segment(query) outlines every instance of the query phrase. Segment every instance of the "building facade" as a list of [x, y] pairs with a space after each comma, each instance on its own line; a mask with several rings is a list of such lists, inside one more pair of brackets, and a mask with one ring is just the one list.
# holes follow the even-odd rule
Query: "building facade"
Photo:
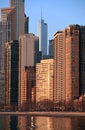
[[20, 35], [19, 42], [19, 105], [23, 104], [22, 103], [23, 97], [22, 98], [23, 89], [24, 85], [23, 87], [23, 74], [25, 71], [25, 67], [28, 66], [26, 67], [31, 67], [36, 66], [36, 63], [39, 63], [40, 59], [40, 55], [38, 54], [40, 54], [39, 49], [39, 38], [33, 34], [25, 34], [21, 36]]
[[5, 60], [4, 56], [5, 52], [5, 42], [9, 41], [10, 39], [10, 24], [9, 26], [8, 22], [4, 22], [0, 21], [0, 104], [4, 104], [5, 102], [5, 68], [4, 67], [5, 63], [4, 65]]
[[65, 48], [63, 40], [63, 32], [61, 31], [57, 31], [59, 32], [55, 33], [54, 38], [54, 104], [56, 104], [57, 102], [57, 106], [60, 101], [65, 102], [66, 97], [66, 93], [65, 80], [65, 51], [64, 53], [65, 49]]
[[42, 55], [47, 55], [47, 23], [44, 23], [44, 20], [41, 19], [38, 24], [38, 29], [39, 43], [39, 51], [42, 51]]
[[16, 39], [15, 41], [12, 41], [5, 44], [5, 105], [7, 106], [11, 106], [9, 107], [14, 106], [18, 106], [18, 83], [19, 67], [19, 43]]
[[[36, 65], [36, 101], [37, 109], [41, 109], [39, 108], [43, 109], [47, 107], [49, 107], [46, 109], [48, 109], [53, 106], [49, 106], [53, 104], [50, 103], [53, 103], [53, 59], [47, 59], [45, 60], [41, 60], [41, 62]], [[47, 103], [49, 104], [44, 104]]]
[[52, 39], [53, 40], [49, 40], [49, 56], [50, 58], [54, 58], [54, 40]]
[[35, 95], [32, 95], [33, 91], [32, 93], [33, 87], [35, 90], [35, 67], [30, 67], [32, 66], [29, 67], [25, 66], [25, 69], [23, 73], [22, 74], [22, 87], [20, 96], [21, 98], [21, 103], [18, 105], [24, 110], [31, 110], [33, 105], [35, 105], [35, 100], [36, 99], [32, 100], [34, 96], [35, 99]]
[[1, 18], [3, 22], [8, 22], [8, 23], [10, 26], [10, 31], [11, 29], [10, 34], [10, 40], [17, 40], [17, 34], [16, 36], [17, 32], [17, 28], [16, 23], [17, 25], [16, 20], [16, 7], [10, 7], [8, 8], [2, 8], [1, 11]]
[[79, 30], [79, 89], [80, 95], [85, 95], [85, 26], [81, 26], [77, 25], [77, 27]]
[[6, 21], [10, 24], [11, 30], [11, 40], [18, 40], [20, 35], [25, 34], [23, 33], [28, 33], [29, 31], [29, 16], [28, 18], [24, 12], [24, 4], [25, 4], [24, 0], [10, 0], [10, 7], [6, 8], [2, 8], [1, 11], [1, 17], [2, 21]]
[[19, 47], [19, 53], [21, 54], [19, 54], [21, 62], [20, 60], [20, 67], [22, 64], [23, 68], [25, 66], [35, 66], [37, 62], [38, 63], [40, 61], [40, 57], [39, 52], [40, 54], [39, 49], [39, 38], [33, 34], [25, 34], [19, 37], [19, 44], [20, 42]]
[[24, 11], [24, 7], [25, 1], [23, 0], [10, 0], [10, 7], [15, 7], [16, 9], [16, 38], [18, 41], [19, 36], [23, 34], [24, 34], [25, 22]]
[[64, 105], [70, 102], [74, 99], [78, 97], [79, 95], [79, 31], [76, 25], [70, 25], [68, 28], [62, 31], [58, 31], [54, 36], [54, 103], [56, 104], [60, 104], [60, 106]]
[[66, 32], [66, 36], [65, 40], [66, 38], [66, 44], [65, 42], [66, 46], [66, 102], [69, 102], [67, 101], [72, 100], [78, 97], [79, 95], [79, 31], [77, 27], [78, 26], [73, 25], [72, 27], [71, 25], [67, 28]]

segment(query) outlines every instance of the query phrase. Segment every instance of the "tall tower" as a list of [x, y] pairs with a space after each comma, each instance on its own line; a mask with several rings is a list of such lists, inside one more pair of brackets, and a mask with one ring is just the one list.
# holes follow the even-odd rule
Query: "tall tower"
[[79, 30], [77, 26], [75, 25], [70, 25], [68, 28], [62, 31], [58, 31], [54, 36], [54, 102], [60, 104], [60, 105], [71, 102], [71, 101], [79, 96]]
[[42, 17], [38, 24], [38, 29], [39, 43], [39, 51], [42, 51], [42, 55], [47, 55], [47, 23], [44, 23], [44, 19], [43, 21]]
[[34, 66], [39, 62], [39, 38], [33, 34], [25, 34], [19, 37], [19, 105], [20, 107], [23, 103], [23, 99], [24, 101], [23, 97], [24, 89], [23, 91], [24, 87], [26, 90], [26, 86], [24, 86], [23, 81], [24, 83], [23, 78], [24, 80], [23, 75], [25, 71], [25, 67]]
[[24, 5], [25, 1], [23, 0], [10, 0], [10, 5], [11, 7], [14, 6], [16, 7], [16, 24], [17, 28], [16, 35], [17, 39], [18, 39], [20, 35], [24, 34], [25, 30], [24, 31], [25, 25], [24, 26], [25, 22], [24, 11]]
[[19, 64], [19, 44], [18, 40], [14, 40], [14, 41], [7, 42], [5, 45], [5, 105], [9, 106], [14, 105], [16, 105], [17, 107], [18, 103], [18, 80]]
[[10, 24], [9, 26], [8, 22], [4, 22], [0, 21], [0, 104], [4, 104], [5, 102], [5, 69], [4, 71], [5, 67], [4, 69], [5, 63], [5, 58], [4, 60], [5, 50], [5, 42], [9, 41], [10, 39]]
[[63, 31], [59, 31], [55, 33], [54, 38], [54, 103], [58, 103], [57, 104], [62, 101], [63, 102], [65, 101], [66, 97], [65, 93], [66, 95], [65, 80], [65, 45], [63, 41]]
[[79, 52], [80, 52], [79, 55], [79, 60], [80, 58], [79, 63], [79, 74], [80, 78], [79, 79], [79, 83], [80, 95], [85, 95], [85, 26], [78, 26], [80, 34], [80, 39]]

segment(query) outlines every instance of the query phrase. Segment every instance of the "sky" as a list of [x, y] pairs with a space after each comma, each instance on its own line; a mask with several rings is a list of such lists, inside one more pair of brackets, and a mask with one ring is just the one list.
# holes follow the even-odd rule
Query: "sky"
[[[29, 32], [31, 33], [35, 33], [33, 34], [37, 35], [38, 27], [38, 23], [41, 18], [41, 9], [42, 11], [42, 19], [44, 19], [44, 22], [47, 23], [48, 27], [48, 40], [53, 39], [53, 36], [56, 31], [61, 30], [62, 30], [68, 27], [68, 25], [73, 24], [85, 25], [85, 0], [25, 0], [25, 12], [28, 17], [29, 15]], [[9, 7], [9, 0], [0, 0], [0, 8]]]

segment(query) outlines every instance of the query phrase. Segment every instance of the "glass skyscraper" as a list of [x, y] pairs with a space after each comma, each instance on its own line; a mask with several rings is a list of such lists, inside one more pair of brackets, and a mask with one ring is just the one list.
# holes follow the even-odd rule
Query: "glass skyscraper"
[[39, 51], [42, 51], [42, 55], [47, 55], [47, 23], [44, 23], [44, 20], [41, 19], [39, 22], [38, 26], [38, 30], [39, 42]]

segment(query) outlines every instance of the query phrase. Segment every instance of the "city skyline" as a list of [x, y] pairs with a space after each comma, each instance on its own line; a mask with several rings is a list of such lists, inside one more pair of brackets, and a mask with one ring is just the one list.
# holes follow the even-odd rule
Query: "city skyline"
[[[53, 38], [53, 34], [54, 34], [56, 30], [61, 30], [65, 28], [70, 24], [74, 24], [85, 25], [85, 18], [83, 16], [84, 12], [85, 14], [85, 10], [84, 8], [85, 2], [84, 0], [80, 1], [74, 0], [76, 1], [69, 1], [65, 0], [64, 2], [54, 0], [50, 0], [50, 3], [48, 0], [47, 1], [43, 0], [39, 1], [40, 0], [34, 1], [35, 0], [29, 1], [25, 0], [25, 11], [30, 20], [29, 21], [29, 32], [36, 34], [37, 34], [38, 28], [38, 21], [40, 20], [41, 16], [41, 9], [42, 11], [42, 17], [48, 25], [48, 40], [52, 39]], [[1, 0], [0, 4], [0, 8], [7, 7], [9, 6], [9, 0], [5, 1]], [[49, 2], [49, 4], [47, 3]]]
[[[9, 6], [5, 8], [5, 6], [1, 8], [1, 18], [2, 22], [8, 22], [4, 30], [2, 27], [3, 24], [1, 22], [1, 31], [3, 31], [0, 36], [1, 38], [1, 43], [0, 41], [2, 51], [1, 56], [1, 64], [3, 61], [4, 69], [3, 73], [1, 72], [0, 78], [2, 85], [1, 83], [0, 89], [3, 90], [3, 104], [4, 109], [17, 110], [21, 111], [24, 110], [48, 110], [45, 106], [46, 104], [49, 108], [49, 110], [75, 110], [83, 111], [85, 108], [85, 51], [85, 26], [77, 22], [73, 23], [69, 22], [67, 28], [65, 26], [65, 21], [67, 17], [60, 15], [64, 8], [70, 18], [69, 19], [70, 21], [71, 16], [69, 8], [65, 8], [69, 4], [71, 7], [71, 12], [76, 12], [73, 10], [76, 3], [72, 3], [74, 6], [72, 6], [67, 2], [66, 6], [62, 5], [58, 8], [54, 4], [49, 7], [53, 8], [54, 6], [54, 10], [50, 11], [47, 9], [49, 12], [45, 19], [43, 18], [42, 13], [42, 9], [41, 7], [41, 11], [36, 10], [36, 17], [37, 19], [37, 13], [41, 13], [41, 17], [38, 19], [41, 19], [39, 27], [39, 38], [36, 34], [34, 30], [28, 32], [28, 22], [33, 25], [32, 28], [36, 25], [36, 19], [34, 24], [28, 21], [31, 17], [30, 15], [26, 13], [24, 9], [25, 9], [24, 4], [25, 0], [10, 0]], [[47, 38], [47, 25], [49, 25], [50, 19], [46, 23], [46, 18], [48, 19], [50, 13], [51, 20], [54, 20], [54, 16], [52, 11], [54, 11], [55, 17], [56, 19], [57, 14], [63, 18], [63, 27], [59, 26], [60, 29], [56, 29], [55, 23], [51, 21], [53, 25], [49, 27], [55, 27], [56, 31], [53, 31], [54, 28], [48, 32], [53, 33], [51, 39], [49, 42], [53, 40], [53, 58], [51, 59], [50, 55], [46, 55]], [[43, 8], [42, 0], [40, 3], [33, 3], [32, 10], [33, 11], [42, 3]], [[80, 15], [83, 19], [82, 14], [81, 14], [83, 10], [79, 11], [78, 16], [81, 20]], [[71, 17], [76, 16], [73, 18], [77, 20], [77, 14], [75, 13]], [[6, 41], [2, 41], [4, 37], [7, 37]], [[60, 13], [56, 10], [62, 8]], [[75, 10], [79, 8], [80, 6], [76, 6]], [[46, 0], [45, 8], [48, 4]], [[61, 3], [58, 1], [57, 5]], [[48, 40], [50, 35], [48, 34]], [[6, 33], [6, 36], [3, 35]], [[29, 27], [31, 28], [30, 24]], [[29, 9], [31, 12], [30, 8]], [[44, 45], [44, 50], [43, 48]], [[35, 8], [34, 5], [35, 4]]]

